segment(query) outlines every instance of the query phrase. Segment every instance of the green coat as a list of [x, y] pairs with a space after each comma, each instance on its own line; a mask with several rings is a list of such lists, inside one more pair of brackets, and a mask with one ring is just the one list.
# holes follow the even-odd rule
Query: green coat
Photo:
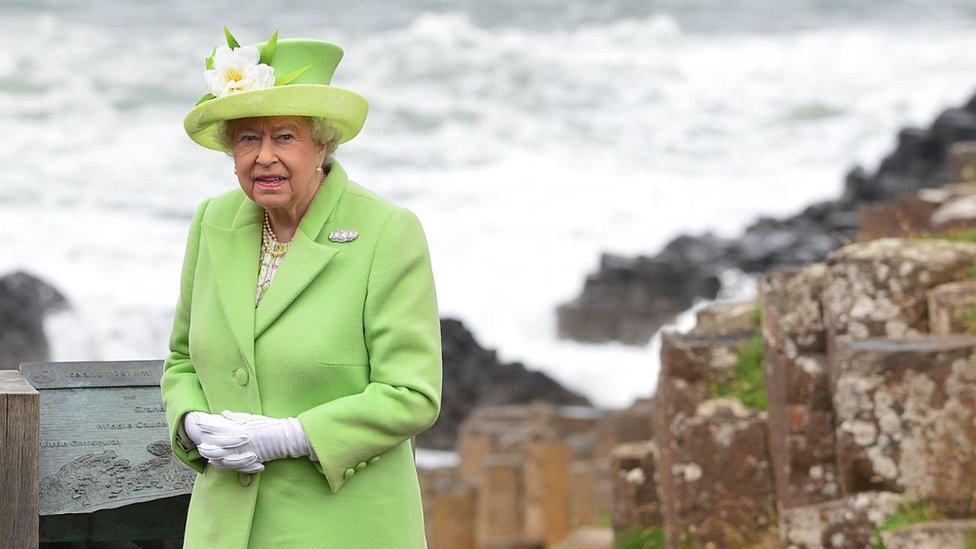
[[[184, 547], [195, 549], [334, 548], [426, 548], [421, 497], [411, 438], [433, 425], [440, 411], [442, 364], [439, 316], [426, 237], [416, 214], [350, 180], [336, 161], [300, 222], [286, 254], [258, 308], [254, 309], [263, 209], [238, 188], [203, 200], [192, 219], [182, 271], [180, 295], [160, 386], [174, 455], [198, 473], [189, 504]], [[215, 468], [194, 449], [184, 446], [177, 429], [183, 414], [193, 410], [217, 413], [226, 409], [283, 418], [294, 416], [301, 422], [320, 461], [302, 457], [268, 461], [262, 473], [249, 474]], [[358, 238], [348, 242], [330, 242], [330, 231], [348, 228], [358, 230]]]

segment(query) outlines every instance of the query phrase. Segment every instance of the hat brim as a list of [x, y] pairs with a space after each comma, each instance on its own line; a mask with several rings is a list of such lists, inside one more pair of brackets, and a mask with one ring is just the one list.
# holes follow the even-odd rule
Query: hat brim
[[184, 118], [184, 128], [191, 139], [203, 146], [214, 150], [223, 151], [216, 132], [220, 130], [221, 122], [232, 119], [261, 116], [285, 116], [289, 115], [327, 118], [341, 133], [339, 143], [347, 142], [359, 133], [364, 123], [368, 110], [368, 103], [365, 98], [352, 91], [330, 85], [318, 84], [289, 84], [239, 92], [214, 98], [195, 106]]

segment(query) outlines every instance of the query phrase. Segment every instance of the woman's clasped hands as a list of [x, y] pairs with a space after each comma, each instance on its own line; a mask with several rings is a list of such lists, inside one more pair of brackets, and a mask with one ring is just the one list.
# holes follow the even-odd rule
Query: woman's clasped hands
[[225, 410], [218, 414], [192, 411], [184, 415], [184, 428], [188, 437], [196, 444], [198, 452], [217, 468], [252, 473], [263, 472], [265, 462], [286, 457], [309, 456], [314, 462], [318, 459], [300, 422], [294, 417], [281, 419], [255, 414]]

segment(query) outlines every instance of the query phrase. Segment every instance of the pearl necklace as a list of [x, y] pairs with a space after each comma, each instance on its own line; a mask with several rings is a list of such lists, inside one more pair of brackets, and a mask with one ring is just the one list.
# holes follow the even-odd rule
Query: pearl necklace
[[[262, 252], [269, 252], [272, 257], [277, 258], [283, 256], [286, 252], [290, 243], [279, 243], [271, 227], [269, 213], [265, 209], [262, 233]], [[330, 169], [323, 174], [320, 184], [324, 183], [327, 175], [331, 170], [331, 165]], [[316, 170], [321, 171], [321, 166]]]
[[277, 258], [283, 256], [287, 251], [289, 243], [284, 243], [278, 242], [276, 236], [271, 227], [269, 213], [265, 211], [262, 234], [262, 251], [270, 253], [272, 257]]

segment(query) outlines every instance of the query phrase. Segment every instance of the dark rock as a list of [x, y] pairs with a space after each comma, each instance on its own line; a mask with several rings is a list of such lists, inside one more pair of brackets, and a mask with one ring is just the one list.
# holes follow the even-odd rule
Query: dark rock
[[68, 304], [65, 298], [58, 290], [31, 274], [21, 271], [17, 271], [0, 277], [0, 369], [18, 369], [20, 362], [49, 360], [49, 345], [43, 329], [43, 320], [45, 315], [67, 308]]
[[458, 428], [476, 406], [515, 404], [526, 404], [535, 400], [562, 405], [591, 405], [585, 397], [567, 389], [542, 372], [529, 370], [521, 363], [499, 363], [495, 350], [483, 349], [459, 320], [446, 318], [441, 321], [443, 364], [442, 405], [438, 418], [431, 428], [417, 435], [416, 442], [418, 446], [431, 449], [452, 450], [456, 448]]
[[557, 306], [559, 337], [596, 342], [614, 340], [637, 345], [646, 344], [659, 327], [691, 305], [695, 298], [714, 298], [719, 290], [719, 274], [730, 268], [749, 273], [763, 273], [775, 268], [793, 266], [822, 261], [828, 252], [858, 239], [858, 204], [890, 200], [913, 193], [923, 188], [943, 186], [953, 178], [948, 151], [954, 143], [976, 139], [976, 99], [975, 95], [964, 107], [945, 109], [927, 129], [908, 127], [899, 131], [896, 148], [882, 160], [876, 173], [870, 174], [860, 166], [853, 167], [846, 174], [843, 194], [836, 199], [822, 201], [806, 207], [797, 214], [781, 219], [763, 216], [747, 227], [740, 237], [729, 240], [720, 239], [707, 232], [702, 236], [681, 235], [674, 239], [657, 255], [632, 258], [614, 256], [612, 261], [602, 260], [598, 272], [588, 275], [581, 294], [571, 301]]
[[601, 256], [599, 272], [587, 277], [583, 292], [577, 300], [560, 306], [558, 314], [558, 331], [561, 337], [594, 342], [616, 340], [634, 344], [645, 342], [663, 323], [670, 320], [676, 310], [682, 310], [690, 306], [696, 297], [715, 298], [720, 287], [716, 264], [717, 259], [725, 254], [726, 242], [710, 233], [697, 237], [685, 235], [671, 241], [662, 253], [655, 257], [638, 256], [634, 258], [605, 254]]
[[801, 265], [817, 261], [829, 251], [839, 247], [842, 243], [828, 223], [816, 224], [799, 218], [783, 220], [777, 220], [770, 218], [760, 218], [760, 220], [749, 226], [743, 235], [731, 245], [725, 262], [743, 271], [760, 273], [765, 272], [773, 266], [779, 267]]
[[974, 113], [976, 113], [976, 94], [974, 94], [964, 107], [967, 111]]
[[963, 108], [951, 108], [942, 112], [933, 123], [931, 129], [933, 136], [941, 145], [939, 149], [943, 154], [942, 158], [945, 158], [944, 153], [951, 144], [960, 141], [970, 141], [976, 139], [976, 114]]
[[[946, 156], [944, 148], [940, 147], [940, 141], [937, 136], [929, 131], [917, 128], [903, 128], [898, 135], [898, 141], [895, 151], [884, 158], [879, 167], [879, 176], [923, 176], [937, 169], [940, 163], [944, 163]], [[877, 199], [893, 198], [899, 190], [881, 185], [879, 194]], [[944, 132], [949, 132], [948, 128], [944, 128]]]
[[845, 177], [844, 191], [840, 199], [844, 208], [852, 208], [857, 201], [866, 201], [871, 202], [880, 200], [881, 194], [879, 190], [876, 186], [877, 182], [860, 166], [855, 166], [848, 171]]

